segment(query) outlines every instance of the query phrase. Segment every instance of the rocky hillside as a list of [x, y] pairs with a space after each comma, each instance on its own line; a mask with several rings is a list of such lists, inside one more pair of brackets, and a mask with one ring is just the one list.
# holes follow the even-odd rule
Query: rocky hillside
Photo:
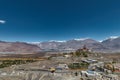
[[31, 53], [36, 52], [41, 50], [40, 47], [37, 46], [32, 44], [28, 44], [23, 42], [6, 42], [0, 41], [0, 52], [8, 52], [21, 53]]

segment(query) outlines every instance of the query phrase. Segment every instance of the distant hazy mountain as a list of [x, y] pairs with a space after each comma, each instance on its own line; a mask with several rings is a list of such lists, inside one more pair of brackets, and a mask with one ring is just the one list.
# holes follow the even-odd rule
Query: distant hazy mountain
[[95, 47], [94, 44], [98, 44], [99, 46], [99, 42], [96, 41], [91, 39], [86, 39], [84, 40], [71, 40], [67, 41], [64, 43], [58, 46], [58, 48], [66, 49], [69, 48], [73, 49], [77, 49], [81, 48], [85, 45], [89, 48], [94, 48]]
[[8, 42], [0, 41], [0, 52], [2, 53], [3, 52], [7, 52], [20, 53], [31, 53], [36, 52], [41, 50], [40, 47], [39, 47], [35, 45], [22, 42]]
[[99, 52], [120, 52], [120, 37], [111, 37], [107, 39], [102, 41], [103, 42], [96, 41], [92, 39], [87, 38], [89, 39], [76, 39], [65, 41], [54, 41], [42, 42], [35, 44], [37, 45], [41, 48], [43, 49], [47, 49], [62, 50], [75, 50], [81, 48], [85, 45], [88, 46], [86, 47], [94, 51]]
[[45, 49], [57, 49], [58, 47], [59, 46], [65, 42], [58, 42], [54, 41], [50, 41], [48, 42], [42, 42], [38, 44], [37, 44], [40, 48]]

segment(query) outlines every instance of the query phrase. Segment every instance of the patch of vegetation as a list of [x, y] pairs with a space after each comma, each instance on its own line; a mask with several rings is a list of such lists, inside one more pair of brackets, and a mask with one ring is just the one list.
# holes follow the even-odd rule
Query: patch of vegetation
[[52, 56], [51, 56], [46, 59], [50, 60], [52, 59]]
[[28, 63], [35, 62], [35, 60], [4, 60], [0, 61], [1, 62], [3, 63], [0, 64], [0, 68], [8, 67], [12, 65], [14, 65], [24, 64]]
[[87, 63], [82, 62], [80, 63], [72, 63], [67, 66], [71, 69], [79, 69], [84, 68], [88, 68], [89, 64]]
[[81, 57], [79, 56], [84, 57], [88, 57], [89, 53], [90, 55], [91, 53], [87, 51], [81, 51], [77, 50], [75, 53], [76, 58], [77, 57]]

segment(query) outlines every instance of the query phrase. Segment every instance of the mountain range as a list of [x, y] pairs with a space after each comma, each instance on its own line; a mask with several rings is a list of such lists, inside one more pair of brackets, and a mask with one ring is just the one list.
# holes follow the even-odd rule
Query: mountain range
[[120, 52], [120, 37], [111, 37], [102, 41], [97, 41], [89, 38], [83, 39], [76, 39], [65, 41], [53, 41], [55, 40], [51, 41], [43, 42], [31, 43], [34, 44], [40, 47], [41, 49], [46, 50], [56, 50], [60, 51], [67, 50], [72, 50], [70, 51], [74, 50], [72, 51], [82, 48], [85, 44], [87, 48], [93, 51], [98, 52], [107, 52], [111, 53], [116, 52]]
[[120, 52], [120, 37], [111, 37], [102, 41], [97, 41], [89, 38], [83, 39], [74, 39], [66, 41], [57, 41], [51, 40], [53, 41], [37, 42], [32, 42], [26, 43], [28, 42], [10, 42], [0, 41], [0, 53], [4, 53], [2, 52], [8, 53], [6, 52], [11, 53], [32, 53], [42, 51], [74, 51], [81, 48], [82, 48], [85, 44], [87, 48], [93, 51], [98, 52], [104, 52], [109, 53]]

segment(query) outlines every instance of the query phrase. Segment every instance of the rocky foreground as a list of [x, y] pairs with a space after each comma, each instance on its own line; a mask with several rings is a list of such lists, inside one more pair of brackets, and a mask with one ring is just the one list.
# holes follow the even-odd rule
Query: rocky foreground
[[[26, 64], [18, 65], [14, 65], [10, 67], [5, 67], [7, 68], [0, 69], [0, 80], [119, 80], [119, 77], [111, 74], [107, 75], [101, 74], [103, 75], [97, 75], [93, 77], [94, 76], [86, 76], [85, 74], [81, 74], [81, 71], [77, 70], [72, 71], [70, 70], [63, 70], [65, 71], [59, 70], [54, 73], [52, 73], [49, 71], [49, 67], [54, 66], [56, 66], [58, 62], [58, 60], [54, 61], [54, 62], [51, 60], [46, 60], [44, 61], [40, 61]], [[113, 76], [117, 79], [111, 79], [108, 77]], [[67, 62], [71, 60], [72, 59], [66, 59]]]

